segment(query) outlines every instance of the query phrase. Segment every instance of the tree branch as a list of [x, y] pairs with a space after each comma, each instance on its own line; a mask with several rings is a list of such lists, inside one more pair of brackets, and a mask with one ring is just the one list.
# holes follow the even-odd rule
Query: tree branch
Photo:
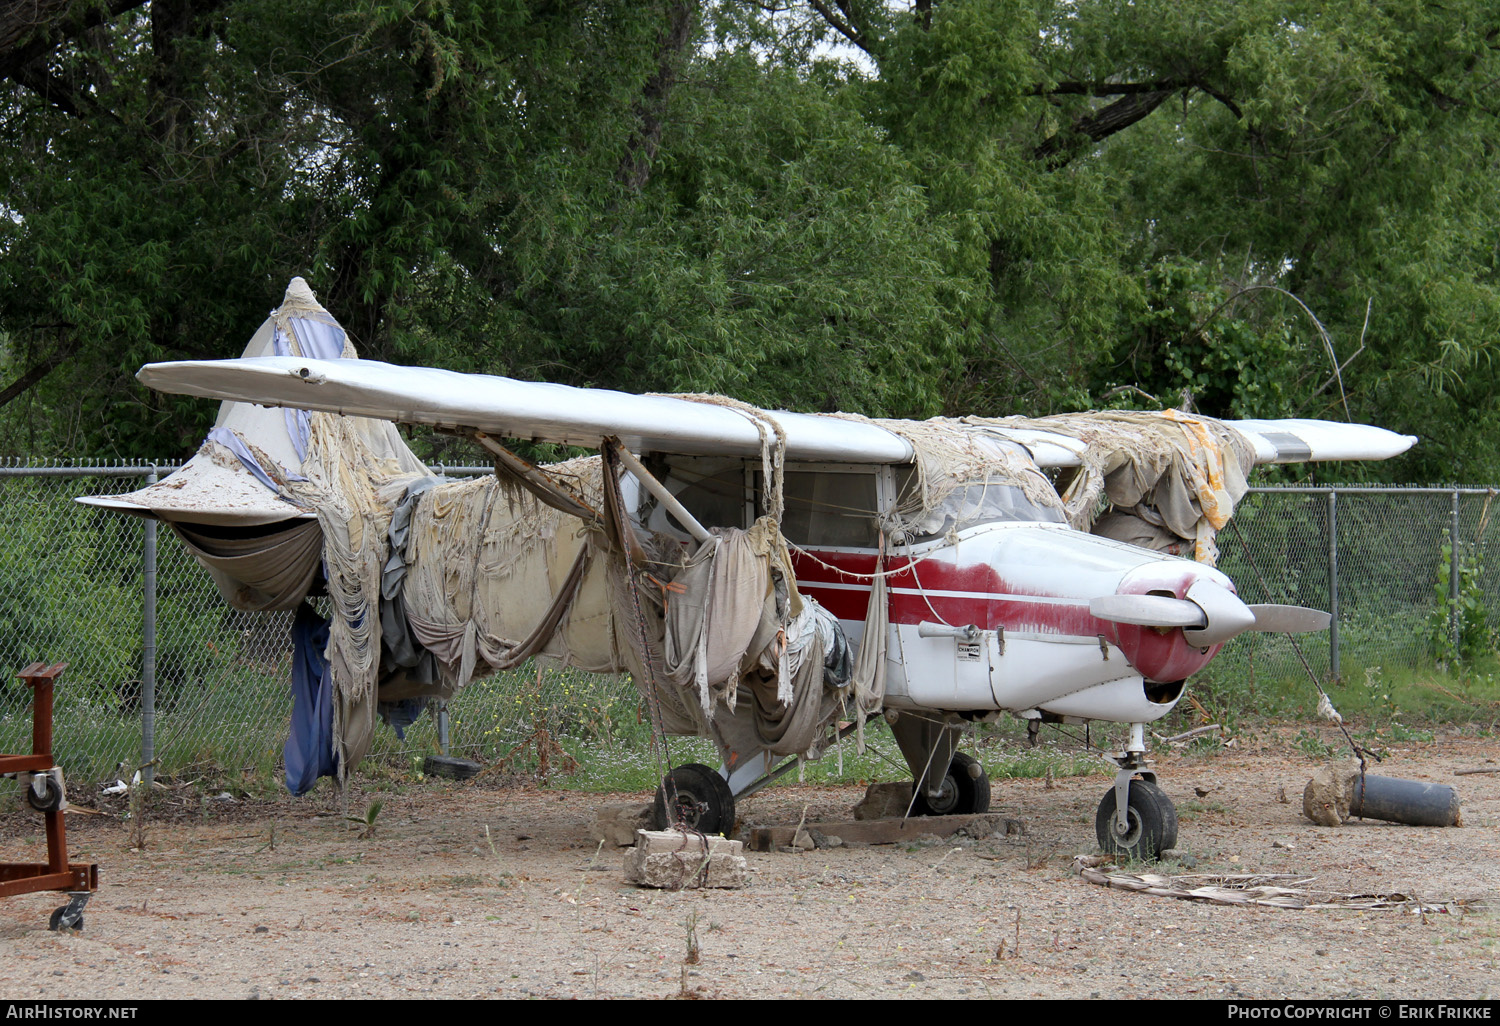
[[71, 355], [75, 345], [70, 343], [60, 347], [45, 359], [34, 365], [18, 378], [0, 392], [0, 407], [4, 406], [30, 389]]
[[1023, 91], [1023, 95], [1043, 97], [1057, 95], [1116, 96], [1127, 96], [1195, 88], [1216, 100], [1229, 109], [1237, 119], [1242, 117], [1242, 110], [1230, 96], [1196, 78], [1180, 79], [1173, 78], [1140, 82], [1073, 81], [1058, 82], [1052, 85], [1034, 85]]
[[[850, 42], [866, 53], [874, 56], [867, 37], [851, 22], [836, 12], [823, 0], [808, 0], [810, 6], [820, 14], [826, 23]], [[930, 25], [930, 9], [927, 13]]]
[[18, 84], [31, 91], [44, 101], [72, 117], [82, 120], [96, 116], [106, 117], [118, 124], [122, 123], [116, 114], [100, 105], [93, 97], [81, 92], [45, 70], [45, 61], [38, 59], [32, 63], [14, 69], [10, 77]]
[[1197, 84], [1190, 81], [1174, 79], [1140, 82], [1072, 81], [1060, 82], [1050, 86], [1034, 85], [1023, 91], [1023, 95], [1038, 96], [1061, 95], [1077, 95], [1100, 96], [1129, 95], [1162, 91], [1173, 91]]
[[145, 5], [148, 0], [110, 0], [106, 3], [93, 3], [88, 0], [0, 0], [0, 78], [14, 78], [18, 70], [35, 60], [51, 53], [68, 41], [131, 10]]
[[1055, 134], [1033, 149], [1033, 157], [1046, 163], [1048, 170], [1057, 170], [1069, 163], [1088, 142], [1097, 142], [1130, 126], [1145, 118], [1178, 90], [1174, 88], [1131, 94], [1101, 109], [1093, 115], [1079, 119], [1067, 130]]

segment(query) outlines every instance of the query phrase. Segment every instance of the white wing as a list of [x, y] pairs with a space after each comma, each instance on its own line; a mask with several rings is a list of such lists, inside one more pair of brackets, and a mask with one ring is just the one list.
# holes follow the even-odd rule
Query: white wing
[[[1419, 440], [1415, 437], [1368, 425], [1301, 419], [1280, 420], [1229, 420], [1221, 422], [1240, 432], [1253, 445], [1256, 464], [1338, 461], [1383, 460], [1402, 454]], [[1085, 443], [1066, 435], [1030, 428], [999, 428], [998, 432], [1031, 448], [1039, 465], [1046, 467], [1077, 466]]]
[[[605, 436], [617, 436], [633, 451], [755, 456], [761, 452], [761, 435], [753, 418], [730, 407], [670, 398], [393, 365], [367, 360], [324, 361], [275, 357], [214, 361], [194, 361], [146, 365], [137, 376], [145, 384], [159, 391], [357, 415], [444, 428], [471, 428], [490, 435], [597, 448]], [[901, 464], [912, 459], [912, 448], [904, 439], [875, 425], [828, 416], [776, 412], [772, 415], [786, 433], [788, 459]]]
[[[495, 436], [595, 447], [604, 436], [615, 435], [634, 451], [754, 456], [760, 452], [761, 436], [753, 417], [727, 406], [671, 398], [392, 365], [368, 360], [329, 361], [274, 357], [150, 364], [137, 375], [143, 383], [159, 391], [358, 415], [451, 429], [470, 428]], [[1244, 433], [1256, 449], [1256, 463], [1386, 459], [1404, 452], [1418, 439], [1373, 426], [1309, 420], [1249, 420], [1225, 422]], [[898, 464], [912, 460], [913, 449], [903, 438], [876, 425], [829, 415], [771, 412], [786, 435], [787, 459]], [[1077, 466], [1084, 446], [1075, 438], [1043, 430], [1001, 427], [996, 431], [1028, 446], [1042, 467]]]

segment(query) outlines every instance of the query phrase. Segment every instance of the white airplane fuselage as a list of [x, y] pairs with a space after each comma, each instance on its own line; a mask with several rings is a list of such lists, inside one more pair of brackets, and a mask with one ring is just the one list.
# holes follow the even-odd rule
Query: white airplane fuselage
[[[1102, 620], [1089, 613], [1090, 600], [1102, 595], [1161, 595], [1183, 600], [1198, 582], [1234, 593], [1230, 578], [1211, 567], [1048, 523], [991, 523], [967, 529], [956, 536], [901, 548], [886, 560], [889, 623], [886, 706], [976, 714], [1004, 710], [1030, 717], [1061, 717], [1143, 723], [1168, 715], [1182, 693], [1184, 680], [1210, 662], [1221, 646], [1193, 644], [1180, 628], [1150, 627]], [[798, 586], [838, 616], [852, 641], [862, 639], [877, 551], [842, 546], [793, 553]]]

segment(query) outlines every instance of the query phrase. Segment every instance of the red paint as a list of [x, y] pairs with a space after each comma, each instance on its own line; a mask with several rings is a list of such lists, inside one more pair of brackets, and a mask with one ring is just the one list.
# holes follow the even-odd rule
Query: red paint
[[[1124, 653], [1134, 668], [1149, 680], [1165, 682], [1183, 679], [1207, 666], [1221, 646], [1200, 649], [1188, 642], [1180, 629], [1160, 629], [1101, 620], [1088, 613], [1088, 597], [1040, 596], [1064, 601], [1034, 602], [1021, 595], [989, 564], [975, 563], [958, 566], [940, 559], [913, 561], [903, 556], [887, 561], [888, 587], [917, 589], [925, 594], [889, 594], [889, 621], [900, 625], [928, 621], [1030, 632], [1103, 637]], [[792, 555], [798, 586], [841, 619], [864, 621], [876, 559], [875, 553], [815, 552], [815, 559], [795, 551]], [[1190, 567], [1185, 566], [1179, 581], [1126, 584], [1121, 593], [1143, 594], [1149, 591], [1170, 591], [1180, 598], [1195, 579]], [[933, 591], [959, 592], [961, 596], [932, 595]]]

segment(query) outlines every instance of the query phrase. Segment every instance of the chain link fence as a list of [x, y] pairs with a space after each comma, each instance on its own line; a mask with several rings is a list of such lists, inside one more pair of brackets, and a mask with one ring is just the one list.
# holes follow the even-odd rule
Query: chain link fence
[[[74, 496], [131, 491], [175, 463], [110, 466], [0, 466], [0, 666], [9, 674], [34, 661], [67, 661], [56, 697], [55, 754], [75, 782], [128, 778], [150, 751], [160, 775], [262, 784], [276, 777], [290, 714], [290, 614], [249, 614], [231, 610], [174, 535], [149, 521], [78, 505]], [[1336, 629], [1325, 636], [1243, 635], [1197, 679], [1206, 688], [1305, 677], [1303, 659], [1320, 679], [1384, 667], [1428, 665], [1461, 651], [1497, 584], [1496, 538], [1487, 530], [1493, 492], [1485, 489], [1253, 489], [1220, 539], [1221, 562], [1247, 601], [1288, 603], [1337, 610]], [[491, 761], [526, 749], [530, 763], [567, 757], [552, 744], [559, 735], [608, 748], [617, 762], [620, 742], [640, 742], [643, 779], [650, 779], [648, 730], [629, 682], [568, 672], [525, 669], [474, 683], [450, 703], [447, 738], [429, 716], [406, 729], [404, 739], [382, 727], [373, 758], [416, 760], [441, 748]], [[30, 691], [11, 675], [0, 681], [0, 752], [30, 751]], [[484, 468], [445, 468], [450, 476], [489, 472]], [[1456, 575], [1450, 537], [1459, 538]], [[147, 594], [154, 577], [154, 616]]]
[[1306, 680], [1309, 672], [1320, 680], [1359, 681], [1382, 670], [1413, 669], [1489, 652], [1492, 630], [1487, 599], [1500, 585], [1496, 573], [1499, 538], [1488, 530], [1494, 490], [1485, 488], [1371, 487], [1309, 488], [1253, 488], [1240, 504], [1230, 525], [1219, 534], [1220, 568], [1230, 575], [1244, 601], [1285, 603], [1329, 610], [1335, 614], [1329, 633], [1301, 635], [1248, 634], [1237, 637], [1195, 682], [1196, 686], [1243, 687], [1253, 696], [1258, 682]]

